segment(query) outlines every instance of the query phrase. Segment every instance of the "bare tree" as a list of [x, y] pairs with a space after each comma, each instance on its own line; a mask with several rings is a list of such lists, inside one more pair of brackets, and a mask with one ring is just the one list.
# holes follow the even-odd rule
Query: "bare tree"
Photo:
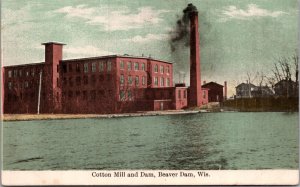
[[246, 72], [246, 76], [247, 80], [246, 78], [248, 86], [249, 97], [251, 98], [251, 86], [252, 82], [253, 82], [257, 79], [258, 73], [252, 73], [248, 71]]
[[298, 55], [294, 54], [296, 55], [293, 55], [292, 60], [293, 58], [293, 62], [295, 74], [295, 80], [297, 84], [298, 82], [298, 70], [299, 66], [298, 68], [299, 63], [299, 59]]

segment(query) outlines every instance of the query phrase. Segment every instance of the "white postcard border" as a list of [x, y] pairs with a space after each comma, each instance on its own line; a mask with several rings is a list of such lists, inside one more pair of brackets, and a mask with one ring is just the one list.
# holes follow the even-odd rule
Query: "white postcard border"
[[[2, 171], [2, 184], [5, 185], [296, 185], [299, 181], [299, 170], [275, 170], [79, 170], [57, 171]], [[189, 174], [193, 174], [189, 176], [184, 176], [184, 174]], [[120, 176], [115, 176], [117, 171]], [[201, 177], [198, 172], [203, 172]], [[152, 173], [155, 177], [151, 177]]]

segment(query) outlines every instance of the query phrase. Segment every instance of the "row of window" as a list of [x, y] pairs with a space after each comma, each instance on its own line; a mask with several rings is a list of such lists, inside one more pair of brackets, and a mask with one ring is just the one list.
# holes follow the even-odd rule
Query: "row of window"
[[154, 77], [154, 86], [159, 86], [160, 84], [160, 87], [164, 87], [165, 86], [169, 87], [170, 85], [170, 78], [166, 78], [162, 77], [158, 78], [160, 77]]
[[127, 66], [126, 65], [126, 62], [122, 61], [120, 61], [120, 69], [122, 70], [126, 69], [124, 68], [127, 67], [127, 69], [129, 71], [133, 70], [137, 71], [139, 70], [146, 71], [146, 65], [145, 63], [141, 63], [141, 64], [137, 62], [127, 62]]
[[25, 71], [21, 69], [17, 70], [8, 70], [8, 78], [17, 77], [21, 77], [25, 76], [27, 77], [31, 76], [34, 77], [35, 75], [35, 69], [25, 70]]
[[119, 97], [120, 101], [132, 101], [134, 97], [133, 96], [133, 92], [130, 90], [127, 91], [121, 90], [120, 91]]
[[[154, 67], [154, 72], [157, 73], [160, 71], [161, 74], [165, 74], [163, 73], [169, 74], [170, 72], [169, 66], [164, 67], [163, 65], [158, 66], [157, 63]], [[160, 69], [157, 68], [161, 67], [160, 68]]]
[[74, 84], [74, 80], [77, 86], [83, 85], [81, 84], [87, 85], [91, 83], [91, 84], [95, 84], [97, 81], [102, 82], [106, 81], [109, 82], [111, 81], [111, 74], [108, 74], [105, 76], [101, 74], [97, 79], [97, 76], [93, 75], [89, 77], [90, 76], [82, 76], [84, 77], [79, 76], [75, 77], [75, 81], [73, 77], [66, 78], [68, 77], [63, 77], [62, 84], [65, 86], [69, 85], [71, 88]]
[[[126, 78], [128, 79], [127, 81], [128, 85], [132, 85], [133, 83], [133, 76], [130, 75]], [[124, 85], [125, 83], [125, 77], [122, 73], [120, 76], [120, 85]], [[139, 84], [140, 77], [138, 76], [136, 76], [134, 77], [135, 81], [135, 85], [138, 86], [139, 86], [140, 82]], [[147, 76], [142, 76], [142, 85], [146, 85], [147, 78], [145, 77]]]
[[79, 98], [79, 97], [85, 100], [88, 99], [95, 100], [97, 98], [103, 99], [104, 96], [109, 97], [113, 95], [112, 90], [95, 90], [87, 91], [88, 90], [81, 91], [77, 91], [79, 90], [75, 91], [62, 92], [62, 97], [64, 98], [68, 97], [69, 99], [74, 98]]
[[[31, 87], [32, 82], [26, 81], [19, 83], [19, 85], [21, 89], [25, 88], [29, 88], [30, 85]], [[18, 86], [18, 84], [17, 83], [13, 84], [15, 83], [9, 81], [7, 84], [8, 89], [11, 90], [14, 88], [17, 88]]]
[[36, 93], [33, 92], [29, 93], [22, 93], [22, 91], [19, 95], [13, 94], [8, 94], [7, 97], [7, 101], [12, 101], [14, 102], [18, 100], [22, 100], [22, 102], [24, 102], [32, 100], [36, 100], [36, 95], [37, 97]]
[[[112, 63], [109, 61], [101, 61], [99, 62], [87, 62], [83, 64], [83, 72], [85, 73], [92, 72], [94, 73], [98, 71], [99, 72], [101, 72], [105, 71], [110, 72], [112, 69]], [[70, 64], [63, 64], [62, 67], [62, 72], [65, 73], [69, 72], [73, 72], [73, 63], [68, 63]], [[76, 63], [75, 66], [75, 71], [77, 72], [81, 72], [82, 70], [82, 63]], [[97, 69], [98, 67], [98, 70]]]
[[[181, 99], [183, 97], [185, 100], [187, 97], [187, 90], [178, 90], [178, 99]], [[183, 92], [183, 93], [182, 94], [182, 92]]]

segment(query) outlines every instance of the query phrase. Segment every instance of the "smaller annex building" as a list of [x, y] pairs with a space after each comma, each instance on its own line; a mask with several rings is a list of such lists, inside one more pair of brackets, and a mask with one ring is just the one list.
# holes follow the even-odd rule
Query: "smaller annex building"
[[[208, 100], [208, 102], [223, 102], [226, 98], [227, 87], [227, 83], [225, 80], [224, 85], [224, 86], [219, 84], [215, 82], [211, 82], [207, 83], [204, 81], [202, 87], [202, 89], [204, 89], [208, 90], [208, 94], [206, 95]], [[204, 95], [203, 97], [205, 97]]]
[[86, 58], [63, 60], [63, 44], [53, 42], [45, 43], [45, 62], [4, 67], [3, 71], [4, 85], [4, 113], [120, 113], [127, 112], [181, 109], [187, 107], [187, 100], [188, 90], [185, 85], [178, 85], [174, 86], [173, 79], [173, 64], [169, 62], [154, 59], [146, 57], [137, 57], [125, 55], [115, 55]]

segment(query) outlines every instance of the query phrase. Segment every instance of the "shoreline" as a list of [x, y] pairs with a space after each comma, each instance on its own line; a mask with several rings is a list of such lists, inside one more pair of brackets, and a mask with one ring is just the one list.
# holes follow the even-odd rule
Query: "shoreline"
[[156, 111], [144, 112], [132, 113], [112, 114], [3, 114], [1, 118], [3, 122], [4, 121], [24, 121], [45, 120], [53, 120], [74, 119], [93, 119], [97, 118], [101, 119], [108, 118], [112, 118], [131, 117], [152, 116], [174, 115], [187, 114], [205, 113], [210, 111], [204, 110], [192, 110], [188, 111], [184, 110], [175, 110], [171, 111]]

